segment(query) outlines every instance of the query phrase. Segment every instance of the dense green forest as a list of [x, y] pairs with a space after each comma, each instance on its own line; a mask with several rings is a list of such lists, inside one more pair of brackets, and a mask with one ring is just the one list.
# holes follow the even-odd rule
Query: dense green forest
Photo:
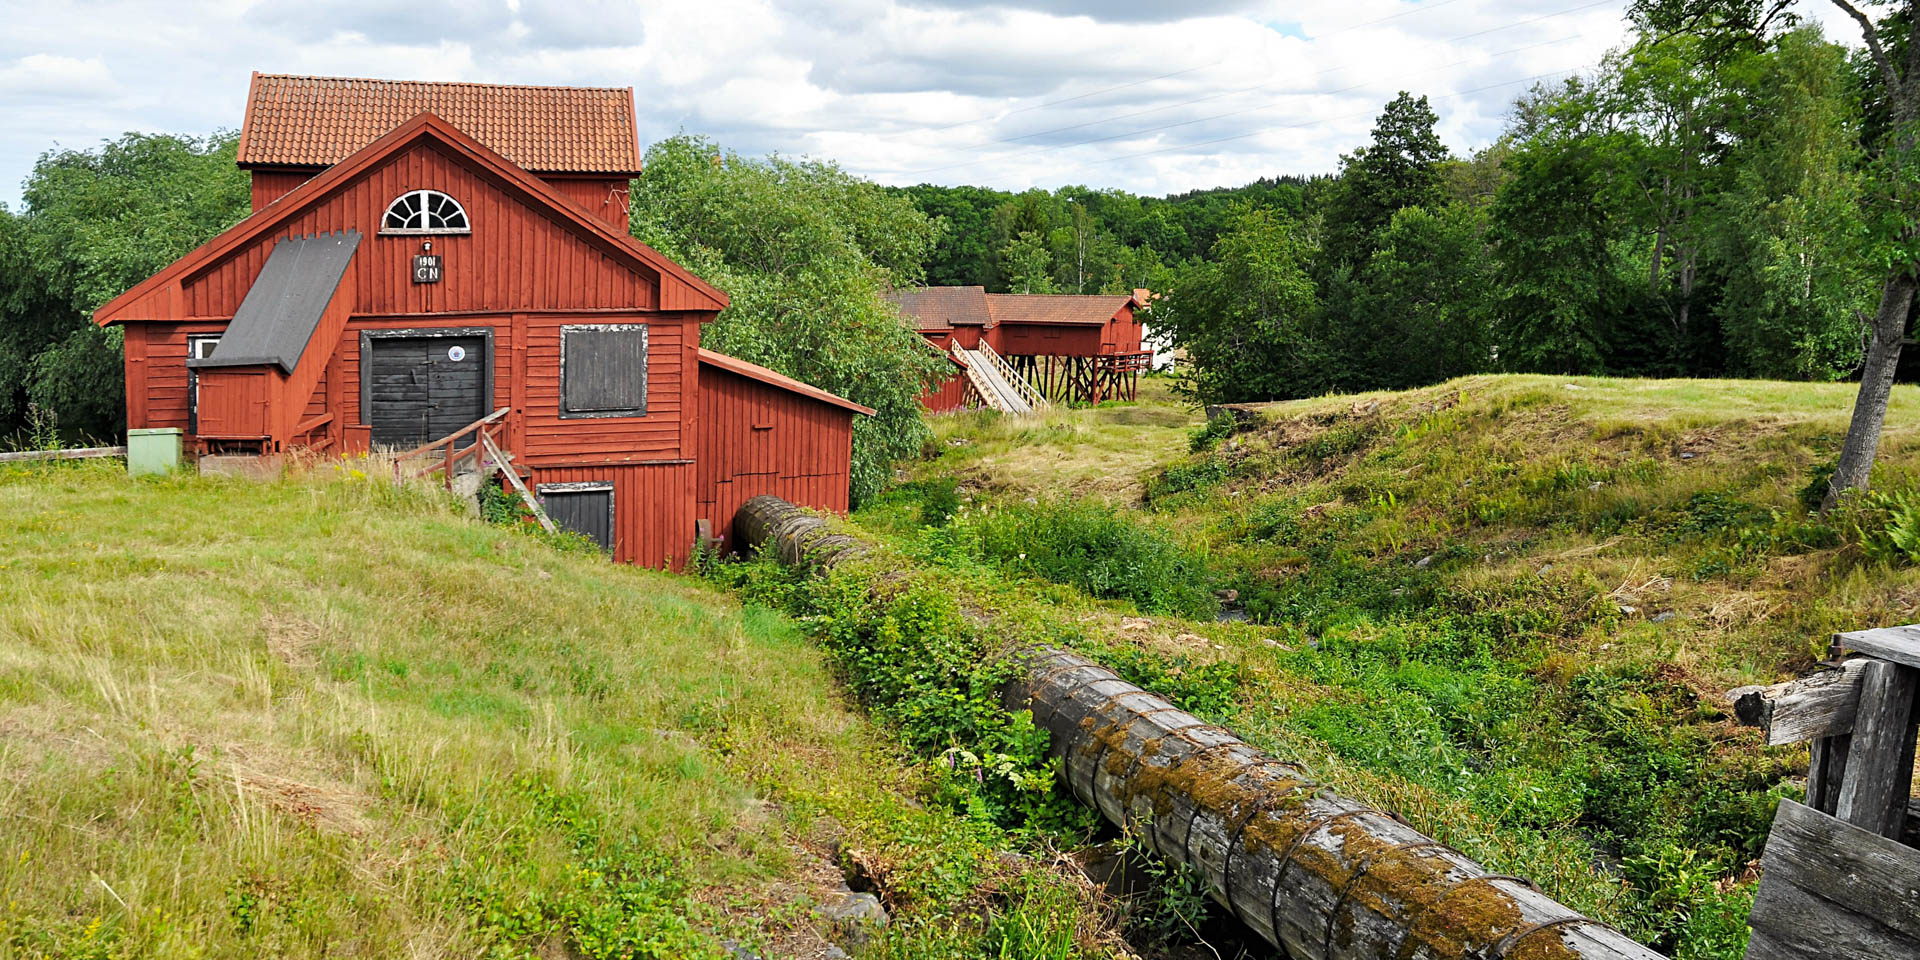
[[1404, 92], [1384, 106], [1368, 142], [1343, 157], [1337, 177], [1268, 179], [1243, 187], [1156, 198], [1079, 187], [1011, 194], [974, 187], [917, 186], [903, 190], [925, 213], [950, 225], [926, 267], [930, 283], [978, 283], [1009, 292], [1119, 292], [1146, 286], [1165, 296], [1152, 307], [1153, 323], [1191, 353], [1193, 395], [1206, 400], [1284, 399], [1338, 390], [1408, 387], [1485, 371], [1841, 380], [1858, 369], [1883, 269], [1870, 185], [1886, 124], [1876, 116], [1881, 92], [1872, 68], [1815, 28], [1776, 23], [1771, 33], [1668, 34], [1644, 23], [1635, 40], [1588, 74], [1530, 91], [1515, 104], [1503, 135], [1469, 157], [1452, 154], [1434, 133], [1438, 119], [1424, 96]]
[[[1753, 22], [1723, 15], [1712, 30], [1661, 30], [1662, 5], [1637, 7], [1634, 38], [1591, 72], [1519, 97], [1495, 143], [1462, 157], [1441, 142], [1428, 98], [1405, 91], [1384, 106], [1371, 134], [1328, 177], [1276, 176], [1242, 186], [1156, 197], [1078, 186], [1015, 193], [974, 186], [880, 187], [823, 162], [743, 158], [701, 138], [680, 136], [655, 145], [633, 193], [635, 232], [729, 288], [736, 302], [712, 333], [717, 344], [884, 410], [861, 440], [860, 489], [874, 490], [890, 459], [911, 451], [923, 436], [912, 395], [935, 372], [875, 296], [889, 284], [982, 284], [995, 291], [1084, 293], [1156, 290], [1150, 321], [1192, 358], [1185, 387], [1196, 400], [1270, 399], [1352, 389], [1409, 387], [1482, 370], [1843, 380], [1860, 369], [1876, 298], [1906, 217], [1883, 183], [1903, 176], [1882, 148], [1893, 128], [1887, 79], [1862, 55], [1782, 16]], [[22, 209], [0, 212], [0, 436], [18, 436], [32, 424], [72, 437], [114, 435], [122, 429], [117, 334], [86, 323], [88, 311], [246, 214], [245, 175], [232, 166], [232, 139], [131, 134], [95, 149], [48, 152], [27, 181]], [[1897, 48], [1907, 16], [1897, 11], [1881, 27]], [[793, 343], [841, 343], [847, 350], [795, 350]], [[858, 332], [848, 339], [806, 336], [828, 328]]]

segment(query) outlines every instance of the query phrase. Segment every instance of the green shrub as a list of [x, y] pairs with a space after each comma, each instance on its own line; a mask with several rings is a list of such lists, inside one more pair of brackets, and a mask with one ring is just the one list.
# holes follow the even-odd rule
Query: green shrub
[[1048, 756], [1049, 738], [1026, 711], [1006, 712], [998, 694], [1013, 669], [967, 619], [951, 591], [932, 574], [882, 578], [880, 572], [847, 567], [816, 579], [765, 557], [755, 563], [724, 565], [713, 577], [743, 590], [749, 598], [776, 605], [802, 618], [837, 665], [858, 702], [926, 762], [935, 776], [934, 800], [1005, 828], [1068, 835], [1086, 834], [1098, 815], [1057, 790], [1058, 760]]
[[1155, 503], [1174, 494], [1207, 490], [1224, 484], [1231, 477], [1231, 468], [1227, 460], [1215, 454], [1210, 454], [1169, 466], [1156, 476], [1149, 478], [1145, 488], [1148, 500]]
[[1212, 449], [1218, 442], [1234, 433], [1237, 426], [1237, 419], [1231, 414], [1223, 412], [1212, 415], [1202, 426], [1197, 428], [1189, 434], [1189, 452], [1199, 452]]
[[1144, 611], [1210, 619], [1218, 609], [1205, 560], [1153, 528], [1130, 520], [1113, 507], [1092, 501], [1060, 500], [1002, 507], [979, 515], [970, 525], [982, 555], [1010, 567], [1054, 582], [1076, 586], [1094, 597], [1130, 600]]
[[1832, 478], [1837, 469], [1837, 458], [1827, 460], [1815, 465], [1810, 472], [1808, 481], [1798, 493], [1799, 502], [1809, 511], [1819, 510], [1829, 490]]
[[942, 527], [951, 522], [961, 509], [961, 501], [956, 480], [950, 477], [942, 477], [925, 481], [922, 486], [920, 521], [924, 527]]
[[1854, 510], [1856, 517], [1853, 524], [1858, 542], [1870, 558], [1895, 565], [1912, 565], [1920, 562], [1920, 496], [1913, 491], [1901, 490], [1886, 492], [1873, 491], [1860, 498]]

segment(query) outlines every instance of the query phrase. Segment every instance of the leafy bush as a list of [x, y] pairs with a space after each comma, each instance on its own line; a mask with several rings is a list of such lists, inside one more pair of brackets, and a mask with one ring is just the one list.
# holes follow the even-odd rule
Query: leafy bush
[[920, 520], [923, 527], [945, 527], [961, 510], [961, 501], [955, 480], [951, 478], [940, 478], [925, 481], [921, 501]]
[[1884, 492], [1874, 491], [1859, 499], [1854, 526], [1857, 538], [1865, 553], [1872, 559], [1896, 565], [1912, 565], [1920, 562], [1920, 495], [1910, 490]]
[[917, 398], [949, 374], [949, 364], [880, 297], [886, 289], [922, 281], [922, 265], [941, 229], [905, 199], [824, 161], [741, 157], [702, 137], [683, 135], [656, 142], [647, 152], [643, 174], [632, 183], [632, 233], [727, 293], [730, 305], [702, 333], [702, 345], [754, 362], [875, 409], [875, 415], [854, 417], [850, 496], [856, 506], [878, 493], [892, 474], [892, 462], [918, 455], [928, 434]]
[[1130, 600], [1145, 611], [1211, 619], [1217, 608], [1210, 575], [1203, 557], [1180, 546], [1156, 529], [1134, 522], [1110, 506], [1092, 501], [1060, 500], [1004, 507], [980, 514], [970, 525], [983, 556], [1051, 581], [1075, 586], [1095, 597]]
[[1799, 490], [1798, 498], [1801, 505], [1810, 511], [1819, 510], [1829, 490], [1832, 478], [1837, 469], [1838, 461], [1836, 457], [1816, 464], [1810, 472], [1808, 482]]
[[1160, 501], [1175, 494], [1204, 491], [1224, 484], [1231, 477], [1231, 469], [1227, 460], [1217, 455], [1209, 454], [1168, 466], [1158, 475], [1149, 479], [1146, 485], [1147, 500], [1158, 505]]
[[1049, 735], [1034, 724], [1030, 712], [1005, 712], [998, 694], [1013, 669], [967, 621], [951, 591], [931, 574], [883, 578], [879, 572], [844, 567], [823, 578], [812, 578], [766, 557], [756, 563], [721, 565], [712, 576], [802, 618], [840, 669], [856, 699], [928, 763], [937, 780], [933, 799], [971, 816], [1011, 829], [1083, 835], [1098, 816], [1055, 788], [1059, 761], [1048, 756]]
[[1189, 436], [1189, 452], [1199, 452], [1212, 449], [1218, 442], [1234, 433], [1238, 423], [1231, 413], [1220, 412], [1209, 417], [1205, 424], [1191, 432]]

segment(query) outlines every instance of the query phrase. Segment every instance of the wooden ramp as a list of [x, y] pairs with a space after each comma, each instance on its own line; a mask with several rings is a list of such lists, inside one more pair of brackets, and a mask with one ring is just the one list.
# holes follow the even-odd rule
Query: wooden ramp
[[969, 350], [955, 343], [952, 348], [954, 356], [964, 364], [971, 385], [987, 407], [1007, 413], [1029, 414], [1052, 406], [1036, 388], [983, 341], [977, 350]]

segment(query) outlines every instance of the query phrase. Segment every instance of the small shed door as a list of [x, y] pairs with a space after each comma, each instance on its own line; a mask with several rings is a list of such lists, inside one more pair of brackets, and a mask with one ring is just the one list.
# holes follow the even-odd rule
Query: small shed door
[[540, 485], [538, 489], [543, 507], [555, 524], [593, 539], [605, 550], [612, 551], [614, 541], [614, 497], [612, 483], [562, 483]]
[[448, 436], [487, 415], [489, 365], [484, 336], [437, 336], [433, 337], [376, 337], [371, 340], [367, 368], [369, 409], [363, 412], [363, 419], [371, 428], [371, 442], [377, 445], [408, 448]]

